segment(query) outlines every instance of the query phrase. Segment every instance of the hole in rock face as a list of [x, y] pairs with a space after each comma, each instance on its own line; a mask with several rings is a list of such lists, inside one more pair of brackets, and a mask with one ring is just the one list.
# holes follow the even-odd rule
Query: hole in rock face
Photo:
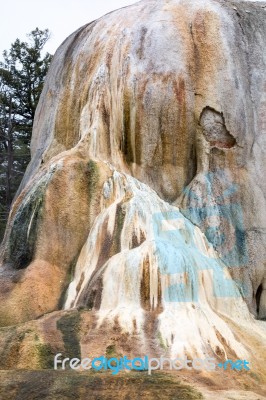
[[205, 107], [202, 112], [200, 119], [200, 124], [203, 129], [203, 133], [205, 137], [211, 146], [219, 148], [226, 148], [224, 149], [232, 148], [236, 143], [235, 139], [226, 128], [225, 121], [222, 113], [220, 113], [209, 107]]
[[261, 296], [263, 288], [262, 289], [262, 285], [261, 283], [256, 292], [256, 307], [257, 315], [259, 315], [259, 309]]

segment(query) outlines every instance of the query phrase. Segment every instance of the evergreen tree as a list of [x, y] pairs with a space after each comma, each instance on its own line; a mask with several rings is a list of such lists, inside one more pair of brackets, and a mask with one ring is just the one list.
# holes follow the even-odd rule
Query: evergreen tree
[[13, 198], [20, 183], [30, 158], [30, 143], [34, 116], [43, 85], [52, 57], [48, 52], [43, 57], [42, 52], [49, 37], [49, 31], [46, 29], [42, 31], [37, 28], [28, 35], [29, 42], [23, 42], [18, 39], [12, 44], [10, 50], [3, 53], [3, 62], [0, 62], [0, 241], [1, 241], [6, 222]]

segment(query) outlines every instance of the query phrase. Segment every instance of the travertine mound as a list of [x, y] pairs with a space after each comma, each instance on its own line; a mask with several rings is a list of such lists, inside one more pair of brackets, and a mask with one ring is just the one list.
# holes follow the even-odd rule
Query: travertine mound
[[2, 247], [0, 322], [2, 326], [28, 321], [55, 310], [77, 308], [92, 310], [95, 320], [94, 333], [100, 332], [102, 326], [118, 326], [120, 331], [139, 336], [139, 346], [155, 354], [159, 345], [172, 355], [182, 354], [203, 356], [209, 353], [223, 360], [233, 354], [240, 358], [251, 357], [249, 345], [235, 336], [235, 329], [252, 329], [258, 336], [256, 344], [265, 342], [264, 323], [255, 321], [254, 317], [266, 318], [265, 230], [266, 226], [265, 142], [266, 128], [266, 40], [265, 5], [211, 0], [143, 0], [136, 4], [109, 14], [85, 26], [66, 39], [54, 57], [35, 117], [32, 145], [32, 158], [13, 206]]

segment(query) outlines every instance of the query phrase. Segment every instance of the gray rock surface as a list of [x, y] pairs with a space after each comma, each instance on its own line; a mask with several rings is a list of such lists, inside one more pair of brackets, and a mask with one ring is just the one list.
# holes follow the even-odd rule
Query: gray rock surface
[[[0, 324], [4, 326], [31, 320], [55, 310], [86, 307], [85, 317], [89, 319], [91, 332], [98, 337], [100, 351], [105, 351], [104, 335], [117, 323], [121, 332], [121, 349], [125, 350], [123, 333], [129, 333], [133, 343], [137, 334], [140, 341], [130, 347], [136, 352], [141, 348], [156, 354], [165, 346], [166, 354], [211, 354], [222, 360], [232, 354], [243, 357], [254, 355], [254, 360], [259, 366], [265, 337], [265, 322], [254, 320], [248, 310], [261, 319], [266, 318], [266, 254], [265, 250], [266, 214], [266, 185], [265, 176], [266, 146], [266, 33], [265, 4], [216, 0], [143, 0], [133, 5], [111, 13], [83, 27], [68, 37], [55, 54], [37, 110], [31, 147], [32, 158], [12, 208], [1, 254], [2, 266], [0, 276]], [[170, 218], [165, 218], [165, 246], [156, 246], [153, 217], [158, 213], [177, 216], [174, 228], [177, 240], [172, 240]], [[180, 266], [181, 270], [165, 273], [173, 265]], [[102, 330], [91, 319], [91, 308]], [[172, 253], [180, 263], [175, 263], [169, 258]]]
[[[208, 0], [164, 1], [139, 1], [141, 2], [109, 14], [83, 27], [66, 39], [55, 55], [37, 111], [32, 142], [32, 159], [22, 184], [20, 191], [43, 163], [47, 163], [55, 155], [74, 147], [82, 148], [93, 157], [107, 160], [121, 170], [129, 173], [156, 190], [163, 199], [181, 206], [187, 216], [206, 232], [215, 214], [218, 238], [209, 231], [209, 239], [221, 253], [236, 279], [243, 281], [247, 302], [255, 315], [258, 307], [260, 317], [265, 317], [265, 285], [266, 182], [265, 177], [266, 151], [266, 28], [264, 3], [256, 3]], [[198, 215], [203, 206], [205, 215]]]

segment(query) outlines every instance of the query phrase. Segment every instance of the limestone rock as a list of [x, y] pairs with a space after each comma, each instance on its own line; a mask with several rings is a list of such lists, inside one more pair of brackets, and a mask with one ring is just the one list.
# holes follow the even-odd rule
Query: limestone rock
[[32, 158], [12, 208], [2, 248], [0, 320], [2, 326], [28, 321], [52, 311], [84, 307], [95, 314], [94, 332], [117, 324], [122, 333], [140, 336], [140, 348], [155, 353], [159, 343], [167, 349], [166, 354], [212, 355], [224, 359], [233, 353], [240, 357], [251, 357], [251, 350], [244, 332], [251, 327], [256, 334], [256, 346], [265, 342], [265, 327], [263, 322], [256, 322], [254, 317], [266, 318], [265, 274], [266, 190], [265, 176], [266, 132], [266, 37], [265, 8], [258, 4], [216, 0], [145, 0], [109, 14], [83, 27], [66, 39], [55, 54], [37, 110], [31, 147]]

